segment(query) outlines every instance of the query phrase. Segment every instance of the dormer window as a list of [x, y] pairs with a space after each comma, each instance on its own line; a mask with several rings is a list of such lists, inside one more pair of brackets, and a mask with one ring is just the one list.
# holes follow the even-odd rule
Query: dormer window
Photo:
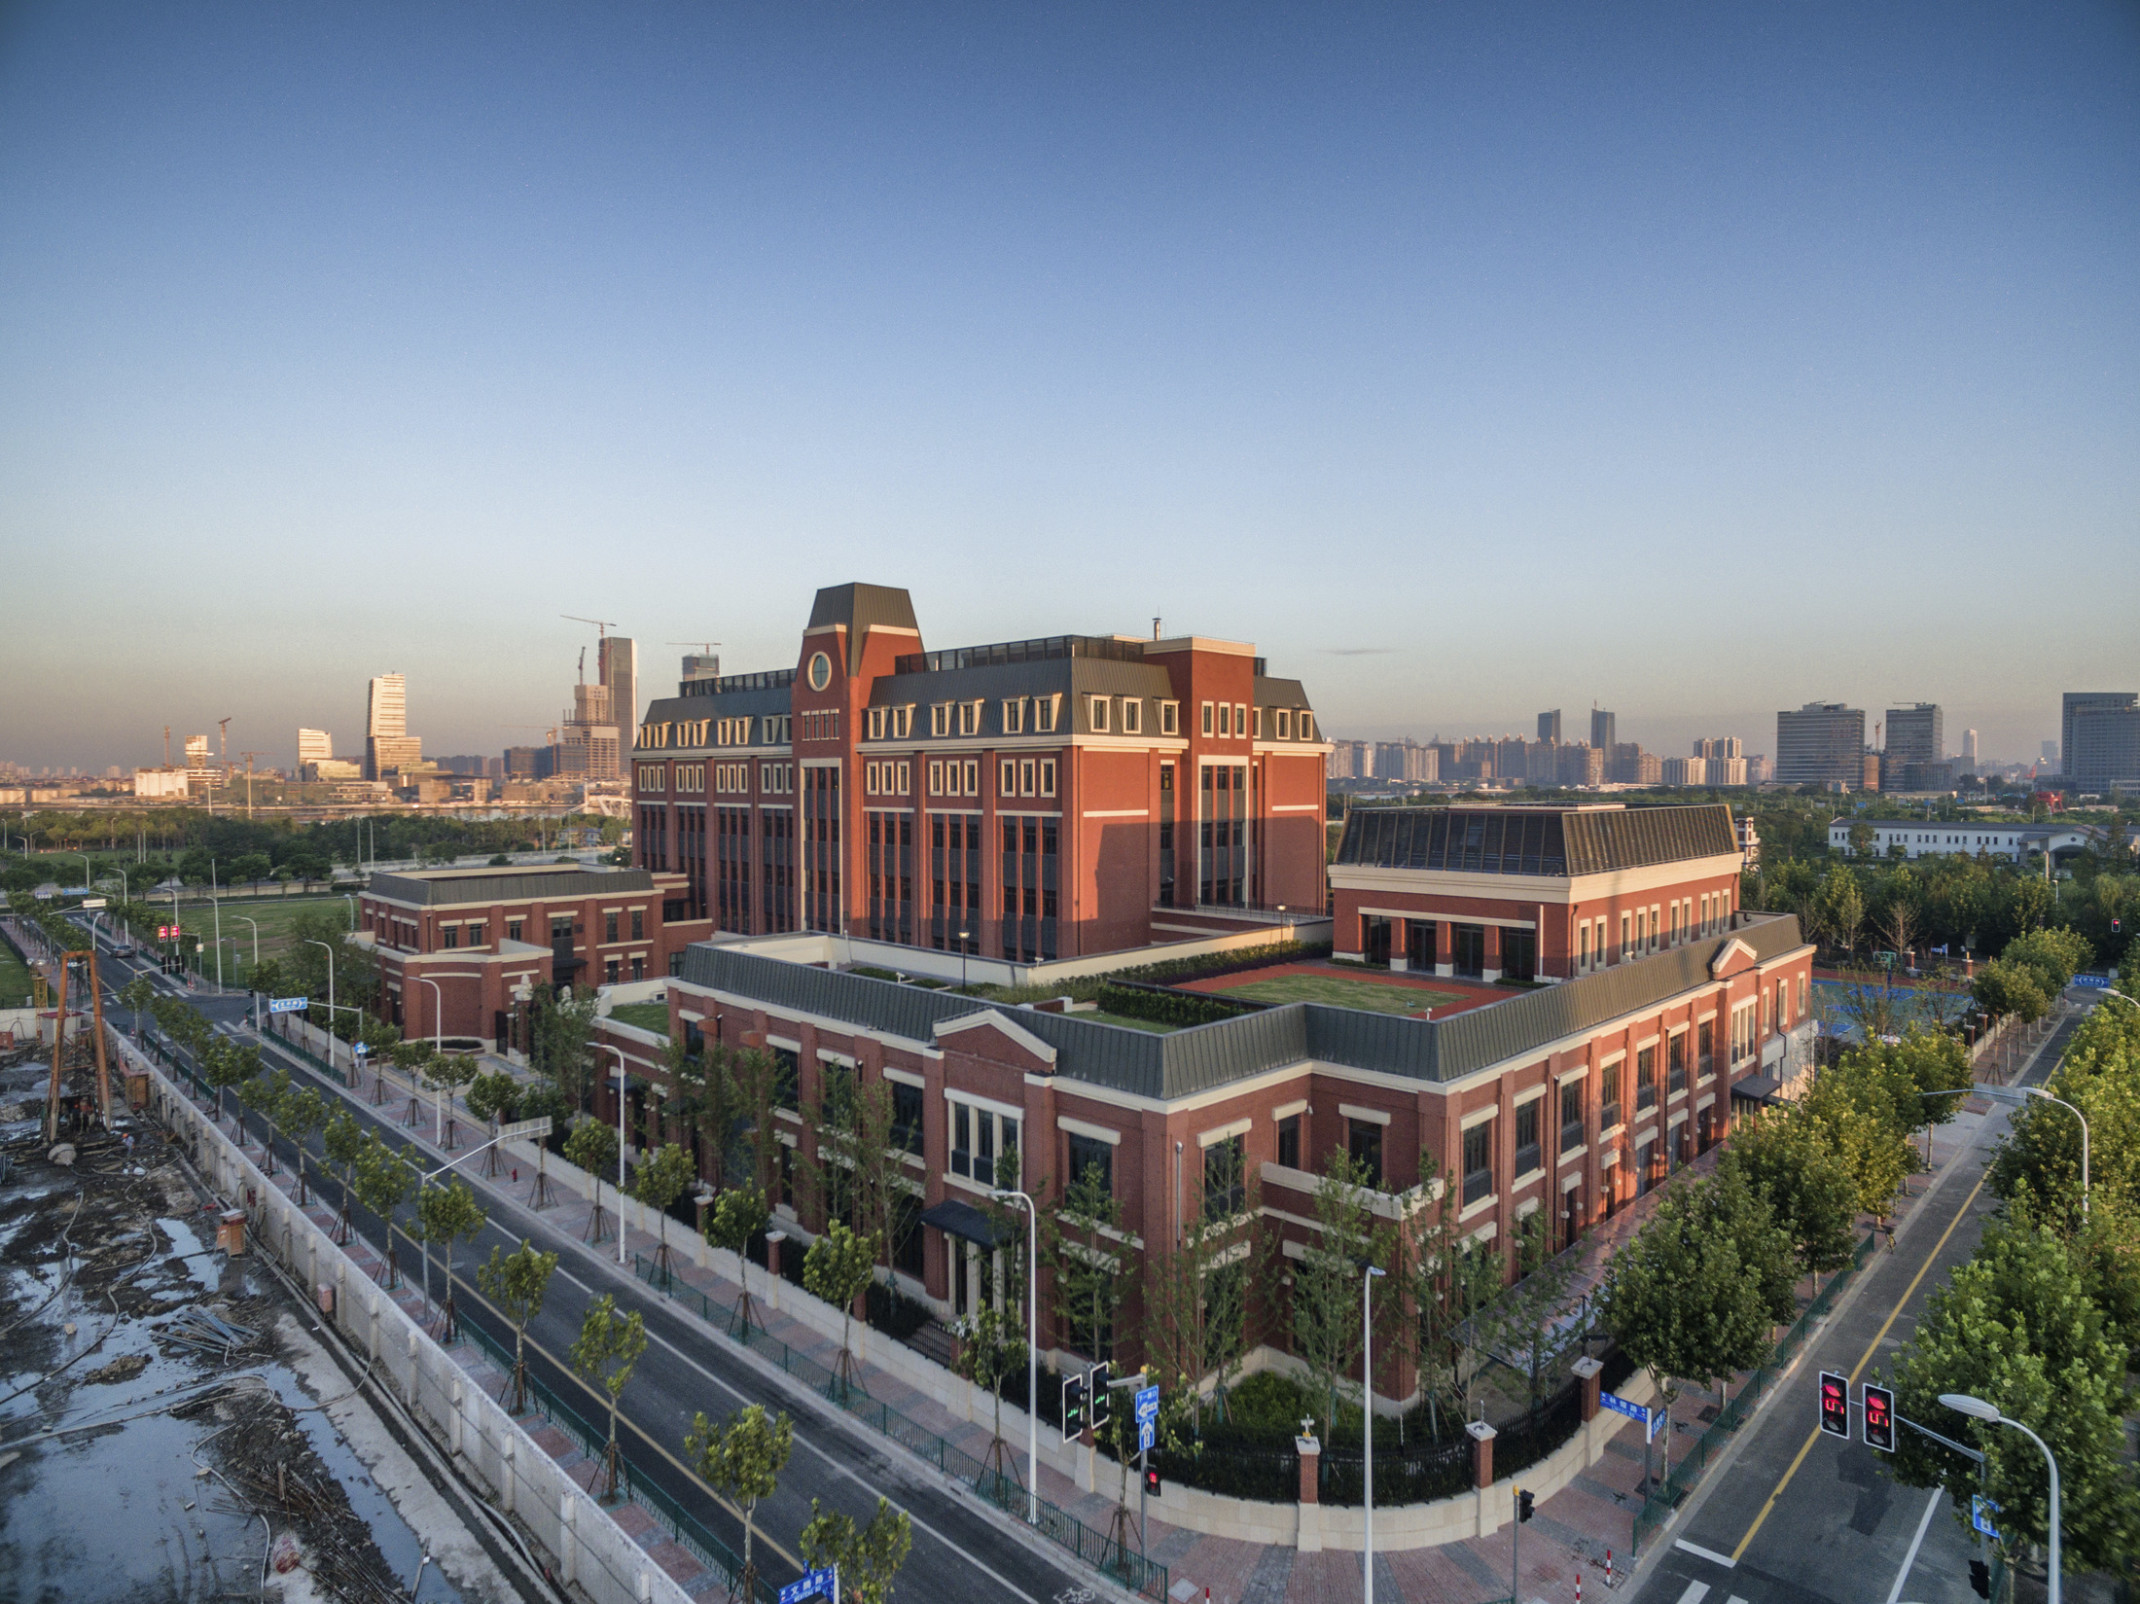
[[903, 740], [911, 738], [914, 708], [914, 704], [904, 704], [892, 710], [893, 738]]
[[1308, 741], [1315, 741], [1314, 716], [1309, 710], [1299, 710], [1297, 717], [1297, 726], [1299, 738]]
[[967, 737], [978, 736], [981, 732], [983, 701], [977, 699], [957, 704], [959, 735]]
[[1290, 709], [1273, 709], [1276, 739], [1290, 740], [1292, 736], [1292, 715]]
[[932, 737], [947, 737], [952, 731], [952, 712], [953, 704], [949, 702], [931, 704], [930, 733]]
[[1172, 701], [1164, 701], [1158, 704], [1159, 727], [1161, 735], [1174, 736], [1179, 735], [1179, 703]]
[[1004, 699], [1002, 703], [1002, 732], [1007, 735], [1023, 733], [1024, 724], [1025, 699], [1021, 697]]
[[873, 741], [885, 739], [887, 734], [889, 708], [871, 707], [867, 713], [867, 738]]
[[1109, 699], [1103, 696], [1094, 696], [1089, 698], [1089, 728], [1094, 733], [1107, 733], [1110, 725], [1109, 713], [1110, 709]]
[[1123, 701], [1121, 712], [1121, 729], [1124, 734], [1141, 734], [1141, 725], [1142, 703], [1141, 699], [1125, 697]]
[[1038, 696], [1033, 699], [1034, 727], [1037, 732], [1052, 733], [1057, 729], [1060, 697], [1056, 695]]

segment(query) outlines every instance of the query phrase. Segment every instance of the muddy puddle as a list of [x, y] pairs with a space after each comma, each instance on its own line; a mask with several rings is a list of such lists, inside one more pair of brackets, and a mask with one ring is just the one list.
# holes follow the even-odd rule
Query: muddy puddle
[[425, 1547], [322, 1407], [355, 1391], [317, 1342], [282, 1283], [256, 1259], [229, 1260], [214, 1248], [214, 1220], [152, 1127], [138, 1126], [135, 1157], [87, 1143], [72, 1170], [49, 1164], [35, 1141], [10, 1147], [11, 1176], [0, 1184], [0, 1599], [76, 1604], [200, 1603], [227, 1598], [449, 1604], [463, 1596], [425, 1557]]

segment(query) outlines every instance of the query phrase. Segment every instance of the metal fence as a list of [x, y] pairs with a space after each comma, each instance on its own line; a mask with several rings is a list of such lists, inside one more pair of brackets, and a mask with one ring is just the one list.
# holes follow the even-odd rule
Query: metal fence
[[1789, 1366], [1815, 1325], [1822, 1319], [1874, 1249], [1879, 1234], [1870, 1231], [1857, 1244], [1851, 1262], [1822, 1288], [1775, 1344], [1768, 1359], [1741, 1384], [1738, 1394], [1727, 1401], [1716, 1420], [1702, 1433], [1646, 1499], [1634, 1518], [1629, 1552], [1639, 1556], [1645, 1537], [1661, 1528], [1746, 1421]]
[[1022, 1519], [1035, 1514], [1034, 1528], [1042, 1535], [1120, 1583], [1132, 1593], [1158, 1601], [1168, 1600], [1169, 1568], [1089, 1526], [1078, 1517], [1043, 1498], [1034, 1498], [1013, 1476], [1007, 1476], [871, 1395], [858, 1380], [849, 1380], [755, 1324], [737, 1324], [733, 1305], [711, 1296], [673, 1274], [665, 1275], [646, 1255], [633, 1252], [634, 1273], [653, 1290], [661, 1291], [847, 1412], [1003, 1510]]

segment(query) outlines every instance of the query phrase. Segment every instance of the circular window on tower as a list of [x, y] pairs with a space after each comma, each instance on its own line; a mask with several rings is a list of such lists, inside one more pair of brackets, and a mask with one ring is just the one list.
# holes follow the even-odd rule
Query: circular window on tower
[[808, 683], [813, 690], [822, 692], [826, 689], [832, 676], [832, 665], [828, 655], [820, 651], [811, 656], [807, 669]]

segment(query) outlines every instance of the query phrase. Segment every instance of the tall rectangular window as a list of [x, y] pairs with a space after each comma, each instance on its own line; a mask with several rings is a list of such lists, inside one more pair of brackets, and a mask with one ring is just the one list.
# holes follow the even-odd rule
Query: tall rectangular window
[[1651, 1046], [1638, 1049], [1636, 1076], [1638, 1113], [1653, 1109], [1659, 1099], [1655, 1078], [1655, 1047]]
[[1516, 1146], [1513, 1161], [1514, 1174], [1518, 1179], [1542, 1167], [1542, 1152], [1540, 1140], [1540, 1110], [1544, 1099], [1534, 1098], [1515, 1109], [1515, 1136]]
[[1204, 1186], [1203, 1217], [1207, 1223], [1230, 1219], [1241, 1213], [1245, 1205], [1245, 1139], [1239, 1134], [1212, 1143], [1204, 1149], [1205, 1182]]
[[1584, 1141], [1584, 1110], [1583, 1106], [1585, 1083], [1581, 1078], [1567, 1082], [1560, 1087], [1560, 1116], [1561, 1126], [1559, 1151], [1564, 1154], [1582, 1146]]
[[1105, 1196], [1113, 1193], [1112, 1165], [1113, 1147], [1104, 1141], [1070, 1132], [1067, 1136], [1067, 1173], [1073, 1186], [1089, 1171], [1097, 1171], [1098, 1190]]
[[1299, 1170], [1301, 1157], [1301, 1115], [1293, 1114], [1279, 1121], [1277, 1128], [1277, 1161], [1279, 1165]]
[[1492, 1146], [1495, 1121], [1488, 1119], [1465, 1130], [1462, 1137], [1462, 1201], [1467, 1206], [1491, 1195], [1494, 1189], [1493, 1159]]
[[1621, 1097], [1624, 1060], [1604, 1066], [1601, 1077], [1600, 1132], [1610, 1131], [1622, 1124], [1622, 1102]]
[[1348, 1121], [1348, 1151], [1352, 1161], [1366, 1172], [1369, 1186], [1378, 1191], [1384, 1188], [1383, 1152], [1384, 1127], [1377, 1122], [1354, 1119]]

